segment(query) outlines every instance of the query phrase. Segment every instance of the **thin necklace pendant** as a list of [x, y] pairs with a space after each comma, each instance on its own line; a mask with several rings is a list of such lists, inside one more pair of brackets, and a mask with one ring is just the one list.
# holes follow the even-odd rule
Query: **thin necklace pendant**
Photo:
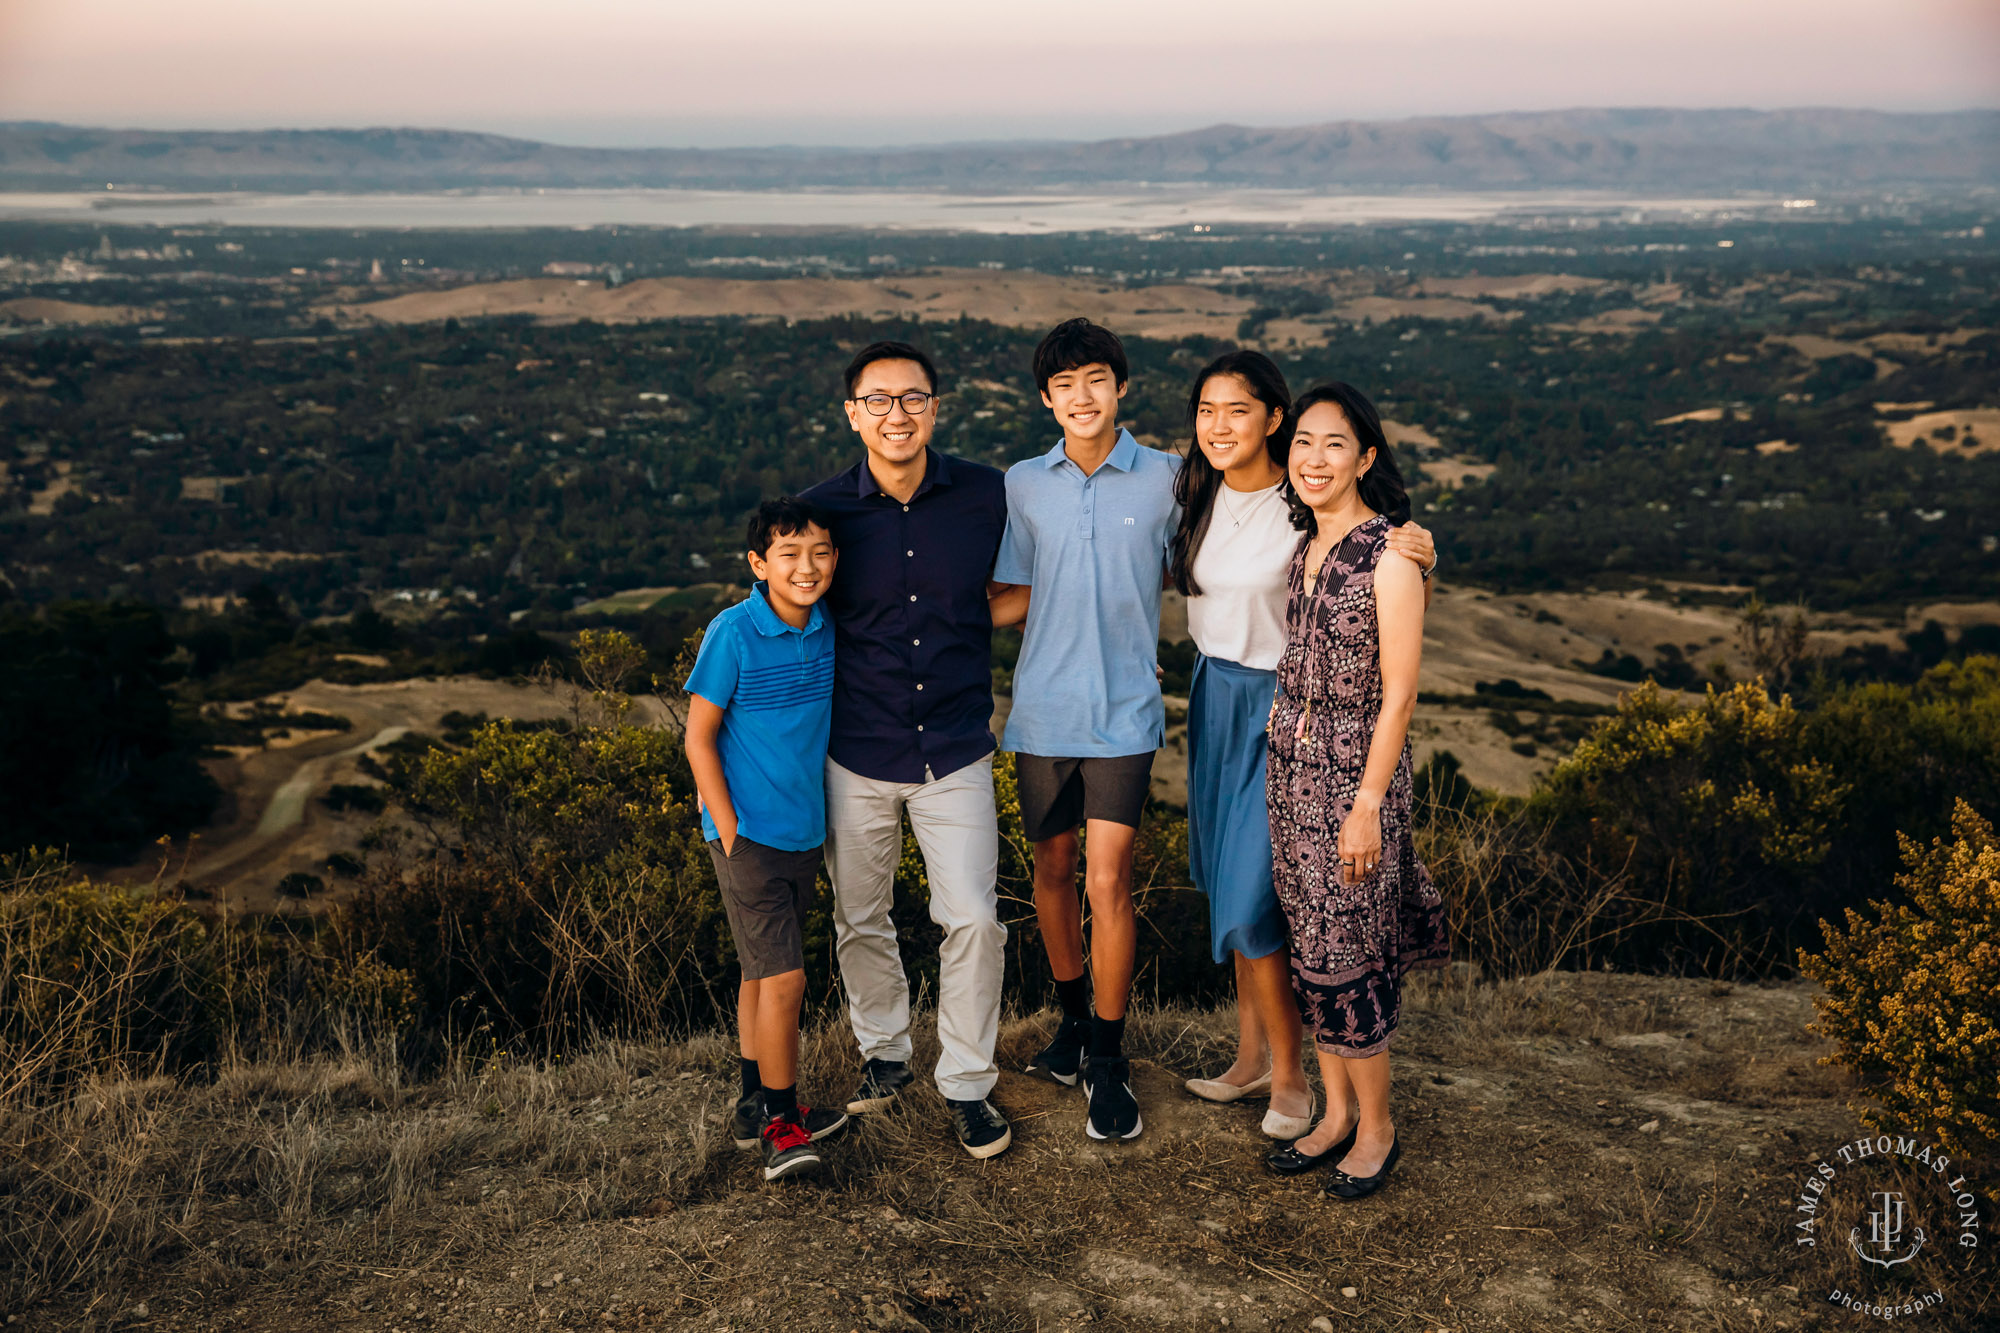
[[1230, 499], [1231, 489], [1225, 482], [1220, 491], [1222, 507], [1232, 526], [1239, 529], [1242, 525], [1242, 517], [1240, 512], [1236, 509], [1234, 501]]
[[[1332, 547], [1320, 554], [1318, 562], [1305, 572], [1305, 590], [1309, 596], [1316, 594], [1326, 561], [1330, 557]], [[1309, 561], [1312, 553], [1309, 545], [1307, 554]]]

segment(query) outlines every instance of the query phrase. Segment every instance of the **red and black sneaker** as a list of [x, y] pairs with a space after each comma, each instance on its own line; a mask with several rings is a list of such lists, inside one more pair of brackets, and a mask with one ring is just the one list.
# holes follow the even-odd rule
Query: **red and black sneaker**
[[818, 1168], [822, 1160], [805, 1125], [795, 1120], [774, 1117], [763, 1126], [760, 1133], [765, 1160], [763, 1170], [764, 1180], [771, 1181], [800, 1171]]
[[830, 1108], [809, 1107], [801, 1104], [799, 1108], [799, 1118], [813, 1141], [818, 1142], [838, 1132], [849, 1123], [849, 1116], [843, 1111]]
[[[736, 1147], [747, 1150], [761, 1147], [762, 1108], [759, 1093], [751, 1093], [737, 1102], [732, 1117], [732, 1137]], [[807, 1107], [802, 1105], [798, 1108], [799, 1119], [812, 1139], [819, 1140], [838, 1132], [848, 1124], [849, 1118], [845, 1112], [827, 1108]]]

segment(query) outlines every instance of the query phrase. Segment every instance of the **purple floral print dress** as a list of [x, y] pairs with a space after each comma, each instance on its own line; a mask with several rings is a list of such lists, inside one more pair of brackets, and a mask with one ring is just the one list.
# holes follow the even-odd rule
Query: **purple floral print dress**
[[1401, 975], [1413, 968], [1442, 967], [1450, 958], [1441, 897], [1413, 847], [1412, 758], [1407, 740], [1381, 809], [1382, 855], [1377, 870], [1350, 887], [1341, 883], [1337, 838], [1361, 783], [1383, 698], [1374, 572], [1386, 549], [1391, 522], [1379, 515], [1358, 525], [1327, 555], [1312, 591], [1305, 590], [1306, 540], [1296, 550], [1288, 573], [1287, 647], [1277, 669], [1277, 690], [1270, 722], [1267, 793], [1274, 857], [1274, 888], [1289, 924], [1292, 981], [1305, 1023], [1321, 1049], [1357, 1059], [1386, 1051], [1398, 1025]]

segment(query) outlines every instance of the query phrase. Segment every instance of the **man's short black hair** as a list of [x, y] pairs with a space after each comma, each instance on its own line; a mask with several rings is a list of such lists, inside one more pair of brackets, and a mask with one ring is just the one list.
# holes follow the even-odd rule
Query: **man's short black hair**
[[776, 537], [802, 535], [810, 524], [826, 530], [832, 542], [832, 528], [830, 516], [819, 507], [797, 496], [786, 495], [761, 502], [749, 521], [746, 537], [746, 549], [765, 557]]
[[934, 394], [938, 393], [938, 377], [932, 361], [923, 351], [905, 342], [885, 340], [869, 344], [856, 353], [844, 371], [845, 397], [852, 399], [858, 381], [865, 369], [873, 363], [888, 360], [906, 360], [917, 364], [924, 372], [930, 391]]
[[1080, 316], [1060, 323], [1045, 336], [1034, 353], [1033, 368], [1038, 390], [1045, 393], [1050, 380], [1054, 375], [1100, 362], [1110, 367], [1119, 386], [1128, 382], [1128, 362], [1121, 341], [1111, 331]]

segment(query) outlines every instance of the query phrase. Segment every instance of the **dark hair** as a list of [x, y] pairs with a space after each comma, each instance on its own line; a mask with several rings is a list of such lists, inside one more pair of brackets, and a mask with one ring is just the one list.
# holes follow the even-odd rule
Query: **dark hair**
[[1033, 359], [1033, 371], [1039, 392], [1046, 392], [1048, 382], [1054, 375], [1095, 363], [1101, 363], [1110, 367], [1120, 385], [1127, 383], [1129, 376], [1128, 362], [1121, 342], [1114, 333], [1080, 316], [1060, 323], [1045, 336], [1037, 347]]
[[[1406, 483], [1386, 440], [1376, 408], [1358, 389], [1344, 382], [1331, 382], [1310, 388], [1293, 402], [1293, 428], [1311, 407], [1330, 402], [1342, 409], [1363, 452], [1374, 451], [1376, 457], [1366, 473], [1360, 477], [1357, 490], [1363, 503], [1398, 526], [1409, 521], [1411, 512]], [[1316, 521], [1311, 511], [1298, 496], [1287, 491], [1293, 525], [1307, 534], [1316, 534]]]
[[[1175, 587], [1185, 596], [1202, 595], [1192, 573], [1192, 564], [1206, 536], [1223, 475], [1205, 456], [1197, 440], [1192, 438], [1174, 483], [1174, 497], [1182, 512], [1170, 545], [1169, 573]], [[1241, 379], [1268, 410], [1281, 414], [1281, 425], [1266, 438], [1267, 452], [1283, 473], [1287, 466], [1292, 420], [1290, 392], [1280, 370], [1268, 356], [1253, 350], [1238, 350], [1218, 356], [1199, 372], [1190, 391], [1186, 411], [1192, 433], [1203, 393], [1210, 379], [1226, 375]]]
[[832, 541], [832, 527], [830, 516], [818, 506], [796, 496], [786, 495], [761, 502], [750, 518], [746, 535], [746, 549], [764, 556], [777, 537], [803, 534], [810, 524], [826, 530]]
[[873, 363], [888, 360], [906, 360], [917, 364], [924, 373], [932, 394], [938, 393], [938, 378], [934, 365], [925, 352], [905, 342], [890, 340], [872, 342], [859, 350], [846, 367], [844, 373], [844, 391], [847, 398], [853, 398], [856, 384], [866, 368]]

